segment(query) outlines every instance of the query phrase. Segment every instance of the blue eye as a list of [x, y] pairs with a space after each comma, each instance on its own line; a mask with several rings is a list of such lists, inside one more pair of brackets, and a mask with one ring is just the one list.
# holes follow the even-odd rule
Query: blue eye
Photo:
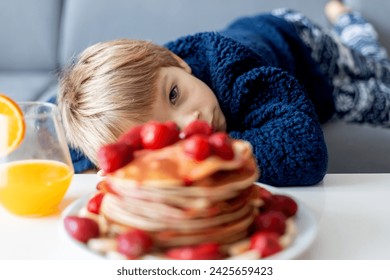
[[177, 86], [174, 86], [170, 92], [169, 97], [169, 101], [170, 99], [171, 104], [175, 105], [175, 103], [176, 103], [179, 96], [179, 92]]

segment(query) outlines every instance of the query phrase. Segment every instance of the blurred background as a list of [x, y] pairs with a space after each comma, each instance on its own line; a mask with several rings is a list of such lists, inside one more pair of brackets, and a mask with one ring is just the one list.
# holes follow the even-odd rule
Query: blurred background
[[[0, 92], [7, 94], [17, 101], [28, 100], [46, 100], [58, 92], [57, 80], [58, 74], [79, 52], [96, 42], [119, 38], [130, 38], [151, 40], [161, 45], [182, 35], [203, 31], [211, 31], [221, 29], [232, 20], [240, 16], [251, 15], [281, 7], [290, 8], [300, 11], [325, 28], [330, 26], [325, 17], [323, 11], [326, 0], [40, 0], [36, 1], [26, 0], [0, 0]], [[329, 172], [390, 172], [390, 151], [389, 147], [390, 134], [389, 130], [357, 125], [351, 125], [337, 122], [325, 125], [324, 129], [329, 151]], [[390, 50], [390, 26], [389, 22], [390, 0], [346, 0], [347, 4], [359, 11], [376, 27], [381, 42]]]
[[[159, 44], [163, 44], [180, 36], [201, 31], [209, 31], [221, 29], [238, 16], [250, 15], [276, 8], [285, 7], [299, 10], [324, 27], [330, 27], [322, 11], [327, 0], [136, 0], [41, 0], [37, 1], [25, 0], [0, 0], [0, 92], [5, 92], [17, 100], [43, 100], [56, 92], [56, 73], [82, 50], [93, 43], [122, 37], [151, 40]], [[390, 1], [380, 0], [348, 0], [347, 4], [362, 12], [377, 28], [381, 40], [389, 49], [390, 45], [390, 26], [388, 16], [390, 9]]]

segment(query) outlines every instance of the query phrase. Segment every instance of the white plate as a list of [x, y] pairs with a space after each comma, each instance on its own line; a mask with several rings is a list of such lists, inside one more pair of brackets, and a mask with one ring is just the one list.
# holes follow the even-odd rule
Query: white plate
[[268, 259], [282, 259], [280, 260], [298, 259], [308, 250], [314, 241], [317, 235], [318, 227], [317, 219], [313, 213], [305, 204], [295, 197], [289, 194], [285, 193], [279, 189], [271, 186], [260, 183], [259, 185], [267, 189], [274, 194], [283, 194], [288, 196], [294, 199], [298, 205], [298, 210], [295, 219], [297, 230], [297, 234], [293, 242], [289, 247], [282, 251], [267, 258]]
[[[301, 257], [309, 248], [315, 239], [317, 234], [318, 225], [315, 217], [311, 210], [298, 199], [281, 191], [280, 189], [263, 184], [259, 184], [263, 187], [267, 189], [272, 193], [277, 194], [284, 194], [293, 198], [298, 203], [298, 211], [295, 217], [296, 226], [298, 232], [292, 244], [284, 250], [267, 258], [268, 259], [278, 259], [282, 260], [297, 259]], [[104, 256], [92, 251], [84, 244], [73, 239], [66, 231], [64, 225], [64, 218], [71, 215], [77, 215], [82, 208], [86, 205], [91, 195], [84, 196], [70, 204], [63, 212], [61, 218], [61, 231], [66, 239], [70, 240], [78, 249], [86, 250], [96, 257], [104, 258]]]

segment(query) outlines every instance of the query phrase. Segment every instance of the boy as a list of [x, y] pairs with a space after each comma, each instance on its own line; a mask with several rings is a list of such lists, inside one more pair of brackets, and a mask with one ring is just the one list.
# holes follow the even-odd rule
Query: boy
[[[322, 180], [327, 168], [327, 153], [320, 125], [330, 119], [334, 113], [350, 121], [389, 125], [389, 64], [385, 54], [377, 43], [373, 30], [366, 30], [354, 51], [347, 41], [340, 43], [338, 39], [324, 32], [299, 13], [286, 10], [277, 10], [272, 13], [238, 20], [220, 32], [207, 32], [181, 38], [162, 47], [144, 41], [128, 40], [119, 40], [97, 44], [85, 50], [74, 65], [63, 74], [58, 101], [70, 144], [83, 152], [96, 165], [96, 152], [99, 147], [115, 140], [130, 127], [150, 120], [175, 121], [181, 128], [194, 119], [206, 120], [218, 131], [227, 131], [232, 137], [248, 140], [252, 145], [261, 173], [260, 181], [276, 186], [295, 185], [313, 185]], [[335, 28], [342, 40], [349, 26], [367, 26], [362, 18], [352, 13], [340, 1], [329, 1], [326, 12], [330, 20], [335, 22]], [[94, 166], [82, 156], [72, 151], [76, 173]]]

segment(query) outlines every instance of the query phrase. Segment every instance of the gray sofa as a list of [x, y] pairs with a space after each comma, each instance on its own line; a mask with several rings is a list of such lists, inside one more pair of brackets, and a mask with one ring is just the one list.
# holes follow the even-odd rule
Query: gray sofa
[[[328, 24], [323, 14], [323, 6], [327, 0], [209, 0], [41, 0], [37, 1], [25, 0], [0, 0], [0, 91], [9, 95], [17, 101], [28, 100], [45, 100], [57, 92], [57, 75], [70, 60], [86, 47], [96, 42], [125, 37], [152, 40], [160, 45], [181, 35], [202, 31], [217, 30], [223, 27], [234, 18], [244, 15], [250, 15], [280, 7], [289, 7], [303, 12], [325, 28]], [[323, 126], [329, 151], [329, 173], [362, 172], [390, 172], [390, 149], [388, 144], [390, 139], [390, 130], [358, 125], [352, 125], [339, 122], [330, 122]], [[385, 0], [348, 0], [349, 4], [358, 9], [377, 26], [382, 43], [390, 50], [390, 25], [388, 25], [387, 15], [390, 10], [390, 2]]]

